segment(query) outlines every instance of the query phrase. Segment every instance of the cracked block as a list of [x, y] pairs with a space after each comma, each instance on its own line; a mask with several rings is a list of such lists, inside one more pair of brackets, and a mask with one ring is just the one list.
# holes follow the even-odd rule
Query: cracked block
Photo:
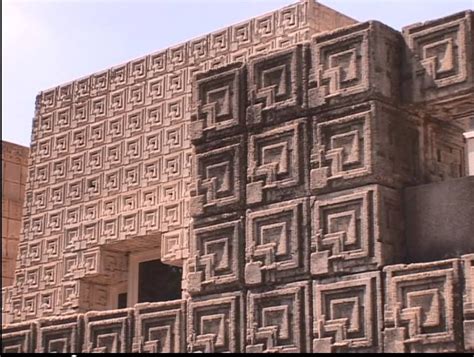
[[2, 353], [33, 353], [35, 344], [35, 324], [30, 322], [22, 323], [9, 325], [5, 327], [2, 327], [2, 331], [1, 346]]
[[42, 319], [36, 322], [37, 340], [36, 353], [76, 353], [80, 351], [79, 341], [83, 332], [82, 327], [82, 321], [83, 315], [79, 314], [66, 317], [51, 317], [46, 319]]
[[142, 303], [135, 305], [135, 328], [132, 349], [132, 353], [182, 353], [186, 351], [185, 320], [186, 305], [185, 301], [179, 300], [174, 301], [153, 303]]
[[462, 257], [463, 266], [464, 270], [464, 277], [465, 281], [464, 286], [464, 306], [463, 310], [464, 316], [463, 324], [464, 330], [464, 345], [465, 351], [469, 351], [474, 352], [474, 254], [470, 254]]
[[193, 83], [194, 110], [191, 118], [190, 131], [190, 136], [193, 141], [198, 141], [203, 140], [209, 142], [218, 137], [229, 136], [236, 133], [242, 129], [243, 119], [243, 112], [245, 104], [245, 92], [246, 92], [244, 80], [245, 72], [245, 67], [240, 63], [234, 63], [234, 64], [221, 68], [203, 73], [198, 73]]
[[400, 54], [402, 50], [402, 41], [400, 36], [396, 31], [381, 23], [374, 21], [367, 22], [316, 35], [312, 39], [312, 56], [313, 66], [309, 78], [308, 101], [310, 109], [336, 104], [350, 104], [357, 100], [370, 97], [383, 97], [395, 102], [399, 96], [399, 76]]
[[403, 218], [400, 195], [398, 191], [378, 185], [370, 185], [354, 189], [318, 196], [312, 207], [313, 231], [311, 247], [312, 251], [310, 259], [311, 269], [311, 275], [318, 276], [345, 274], [373, 270], [386, 264], [400, 262], [403, 257]]
[[304, 352], [310, 352], [310, 301], [309, 282], [298, 282], [276, 287], [268, 291], [249, 291], [247, 297], [247, 338], [246, 353], [279, 352], [295, 353]]
[[244, 330], [244, 307], [243, 294], [239, 292], [207, 296], [203, 298], [193, 298], [188, 303], [188, 327], [187, 331], [188, 339], [188, 352], [196, 352], [213, 353], [228, 352], [233, 353], [238, 352], [242, 352], [243, 348]]
[[462, 352], [462, 305], [462, 298], [460, 293], [459, 258], [441, 261], [404, 265], [392, 265], [384, 268], [385, 278], [384, 333], [384, 352]]
[[307, 198], [282, 202], [266, 206], [262, 209], [247, 210], [245, 284], [251, 286], [280, 282], [309, 274], [309, 229], [310, 225], [309, 214], [309, 202]]
[[302, 196], [308, 193], [308, 167], [307, 163], [308, 153], [308, 128], [306, 119], [300, 119], [266, 129], [261, 133], [250, 135], [248, 146], [247, 191], [247, 205], [262, 204], [285, 200]]
[[440, 19], [412, 25], [403, 28], [402, 33], [409, 50], [407, 54], [407, 86], [410, 90], [405, 91], [410, 95], [410, 101], [417, 104], [424, 103], [430, 105], [427, 109], [442, 119], [450, 118], [455, 119], [468, 116], [474, 114], [474, 69], [472, 65], [474, 58], [474, 13], [470, 11], [464, 11]]
[[193, 227], [191, 231], [190, 250], [190, 257], [188, 260], [188, 290], [190, 294], [199, 294], [213, 292], [239, 286], [241, 281], [241, 276], [243, 255], [241, 251], [244, 243], [244, 236], [243, 218], [236, 220], [227, 220], [223, 223], [213, 224], [207, 224], [201, 227]]
[[313, 282], [313, 352], [329, 353], [336, 352], [357, 352], [376, 353], [381, 351], [382, 306], [380, 302], [382, 298], [381, 283], [381, 272], [366, 272], [336, 279], [317, 281]]
[[242, 208], [245, 190], [244, 189], [245, 177], [243, 171], [245, 167], [242, 146], [243, 138], [239, 136], [235, 140], [219, 142], [220, 147], [204, 147], [196, 148], [194, 178], [194, 183], [191, 189], [190, 212], [190, 217], [198, 217], [213, 214], [218, 214]]
[[85, 328], [84, 341], [82, 352], [87, 353], [121, 353], [130, 352], [132, 336], [131, 335], [132, 327], [133, 309], [123, 309], [119, 310], [111, 310], [103, 312], [91, 311], [86, 313], [84, 319]]
[[303, 45], [298, 45], [293, 48], [278, 52], [265, 56], [259, 56], [249, 61], [248, 80], [248, 105], [246, 117], [247, 126], [267, 125], [286, 119], [297, 116], [305, 106], [306, 98], [305, 90], [306, 76], [306, 66], [303, 60]]
[[405, 184], [416, 184], [421, 180], [420, 145], [420, 133], [408, 114], [388, 105], [375, 101], [371, 101], [362, 104], [324, 112], [313, 117], [312, 130], [310, 185], [312, 192], [321, 193], [374, 182], [394, 187], [400, 187]]

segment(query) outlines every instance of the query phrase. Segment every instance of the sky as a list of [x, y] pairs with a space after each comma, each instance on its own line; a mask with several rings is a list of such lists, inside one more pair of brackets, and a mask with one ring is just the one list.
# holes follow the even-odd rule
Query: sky
[[[190, 39], [251, 18], [296, 2], [296, 0], [57, 0], [2, 0], [2, 139], [29, 147], [35, 98], [40, 91], [59, 85], [180, 43]], [[474, 0], [320, 0], [320, 2], [359, 21], [378, 20], [398, 30], [407, 25], [446, 16], [456, 12], [474, 8]]]

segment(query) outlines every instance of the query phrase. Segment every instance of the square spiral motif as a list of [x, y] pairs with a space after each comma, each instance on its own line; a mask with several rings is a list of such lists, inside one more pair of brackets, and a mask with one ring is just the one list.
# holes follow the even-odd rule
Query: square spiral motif
[[402, 242], [402, 232], [399, 228], [402, 223], [401, 205], [399, 193], [394, 190], [377, 185], [372, 185], [351, 190], [347, 190], [319, 196], [313, 207], [313, 233], [311, 261], [311, 273], [317, 276], [338, 273], [348, 273], [362, 271], [378, 267], [397, 259]]
[[225, 146], [197, 153], [195, 157], [195, 187], [191, 191], [190, 214], [193, 217], [225, 212], [227, 210], [233, 210], [237, 209], [241, 206], [243, 198], [243, 182], [242, 172], [243, 162], [241, 145], [236, 143], [232, 143]]
[[208, 296], [203, 299], [195, 299], [190, 301], [188, 307], [188, 352], [197, 352], [212, 353], [229, 352], [233, 353], [242, 351], [243, 347], [244, 310], [242, 293], [228, 293], [217, 296]]
[[409, 59], [413, 91], [413, 101], [417, 102], [436, 99], [450, 94], [452, 89], [456, 87], [461, 90], [473, 90], [474, 86], [473, 71], [468, 69], [472, 60], [473, 40], [472, 36], [473, 16], [468, 12], [463, 12], [452, 16], [422, 24], [417, 24], [405, 27], [402, 32], [410, 51]]
[[370, 111], [366, 111], [322, 122], [315, 123], [313, 131], [313, 143], [311, 159], [311, 163], [314, 168], [311, 171], [311, 189], [317, 189], [324, 188], [331, 182], [335, 180], [346, 180], [372, 173], [372, 157], [370, 153], [372, 136], [371, 129], [371, 115]]
[[308, 236], [309, 232], [308, 228], [309, 224], [308, 213], [309, 208], [308, 199], [300, 199], [269, 205], [264, 209], [247, 211], [246, 250], [245, 283], [249, 285], [259, 285], [263, 283], [273, 283], [277, 281], [281, 282], [289, 278], [308, 273], [308, 255], [309, 243]]
[[306, 76], [302, 59], [303, 45], [297, 45], [294, 49], [286, 50], [262, 57], [261, 56], [249, 61], [248, 81], [249, 91], [249, 106], [247, 110], [246, 120], [248, 125], [268, 124], [277, 119], [276, 113], [280, 113], [278, 117], [282, 117], [283, 112], [288, 112], [293, 114], [297, 113], [303, 108], [305, 96], [303, 88]]
[[131, 337], [132, 309], [123, 309], [121, 310], [114, 310], [102, 312], [91, 311], [85, 314], [85, 327], [83, 352], [90, 353], [122, 353], [129, 352], [130, 343]]
[[333, 36], [316, 36], [313, 40], [313, 58], [314, 66], [313, 78], [317, 83], [318, 87], [310, 89], [309, 94], [310, 106], [316, 106], [321, 105], [333, 98], [342, 97], [362, 92], [369, 88], [369, 27], [367, 22], [353, 27]]
[[241, 263], [242, 257], [239, 249], [243, 243], [243, 224], [242, 219], [234, 221], [211, 225], [199, 228], [193, 228], [191, 232], [190, 251], [190, 257], [188, 260], [188, 291], [192, 294], [219, 290], [224, 287], [233, 286], [239, 283], [241, 278]]
[[185, 322], [185, 302], [178, 300], [179, 301], [152, 303], [144, 303], [135, 305], [135, 334], [133, 340], [132, 353], [174, 353], [185, 352], [185, 342], [186, 342], [184, 330]]
[[198, 74], [193, 86], [195, 100], [194, 105], [195, 109], [191, 119], [190, 135], [192, 140], [198, 140], [204, 138], [209, 139], [223, 134], [228, 135], [233, 132], [229, 129], [239, 129], [242, 123], [242, 115], [245, 98], [242, 93], [245, 93], [243, 79], [244, 67], [239, 63], [205, 73], [204, 75]]
[[300, 119], [266, 130], [260, 134], [254, 134], [249, 137], [248, 151], [247, 184], [247, 204], [267, 203], [289, 199], [304, 195], [307, 191], [307, 167], [306, 162], [307, 156], [306, 152], [307, 144], [307, 123], [305, 119]]
[[461, 297], [459, 296], [459, 259], [404, 265], [395, 265], [384, 268], [386, 278], [384, 324], [384, 352], [439, 352], [460, 351], [456, 337], [460, 330]]
[[35, 329], [35, 325], [30, 322], [25, 323], [17, 324], [8, 327], [2, 328], [2, 340], [1, 347], [2, 353], [29, 353], [33, 352], [34, 337]]
[[380, 352], [379, 346], [381, 339], [380, 332], [382, 315], [380, 302], [381, 296], [381, 281], [379, 272], [369, 272], [342, 278], [336, 281], [313, 282], [313, 304], [314, 312], [313, 331], [314, 335], [313, 342], [313, 352]]
[[35, 352], [40, 353], [73, 353], [79, 351], [79, 338], [82, 332], [82, 328], [81, 328], [83, 316], [81, 314], [68, 317], [52, 317], [35, 322], [38, 335], [37, 340], [38, 344]]
[[251, 353], [274, 352], [286, 352], [291, 353], [306, 352], [310, 352], [309, 339], [309, 328], [310, 324], [309, 303], [309, 284], [306, 282], [298, 282], [276, 287], [272, 291], [264, 292], [248, 292], [247, 299], [248, 318], [247, 321], [247, 343], [246, 352]]

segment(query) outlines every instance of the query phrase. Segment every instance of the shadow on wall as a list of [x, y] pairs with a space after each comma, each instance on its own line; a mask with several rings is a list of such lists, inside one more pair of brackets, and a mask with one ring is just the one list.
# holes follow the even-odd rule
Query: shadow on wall
[[404, 190], [407, 248], [407, 263], [432, 261], [442, 259], [457, 257], [474, 251], [474, 175], [462, 178], [408, 188]]

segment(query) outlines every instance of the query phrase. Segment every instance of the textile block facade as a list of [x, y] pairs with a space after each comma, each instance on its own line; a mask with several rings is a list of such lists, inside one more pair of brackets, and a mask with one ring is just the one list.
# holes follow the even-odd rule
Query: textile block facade
[[[461, 308], [460, 273], [459, 259], [445, 261], [407, 265], [396, 265], [383, 268], [386, 275], [384, 326], [384, 350], [392, 352], [437, 352], [460, 351], [461, 322], [460, 315]], [[465, 332], [469, 333], [469, 329]]]
[[363, 352], [462, 352], [474, 350], [473, 273], [472, 254], [429, 262], [408, 261], [403, 193], [406, 187], [466, 176], [462, 121], [472, 114], [472, 12], [468, 11], [403, 29], [402, 34], [376, 21], [360, 23], [311, 0], [306, 0], [38, 94], [21, 223], [15, 225], [21, 231], [13, 285], [2, 290], [2, 351], [7, 352]]
[[313, 283], [313, 352], [360, 352], [364, 351], [377, 352], [383, 351], [380, 344], [381, 338], [382, 310], [379, 302], [382, 298], [381, 281], [381, 275], [378, 271], [356, 274], [336, 280], [334, 279], [317, 281]]

